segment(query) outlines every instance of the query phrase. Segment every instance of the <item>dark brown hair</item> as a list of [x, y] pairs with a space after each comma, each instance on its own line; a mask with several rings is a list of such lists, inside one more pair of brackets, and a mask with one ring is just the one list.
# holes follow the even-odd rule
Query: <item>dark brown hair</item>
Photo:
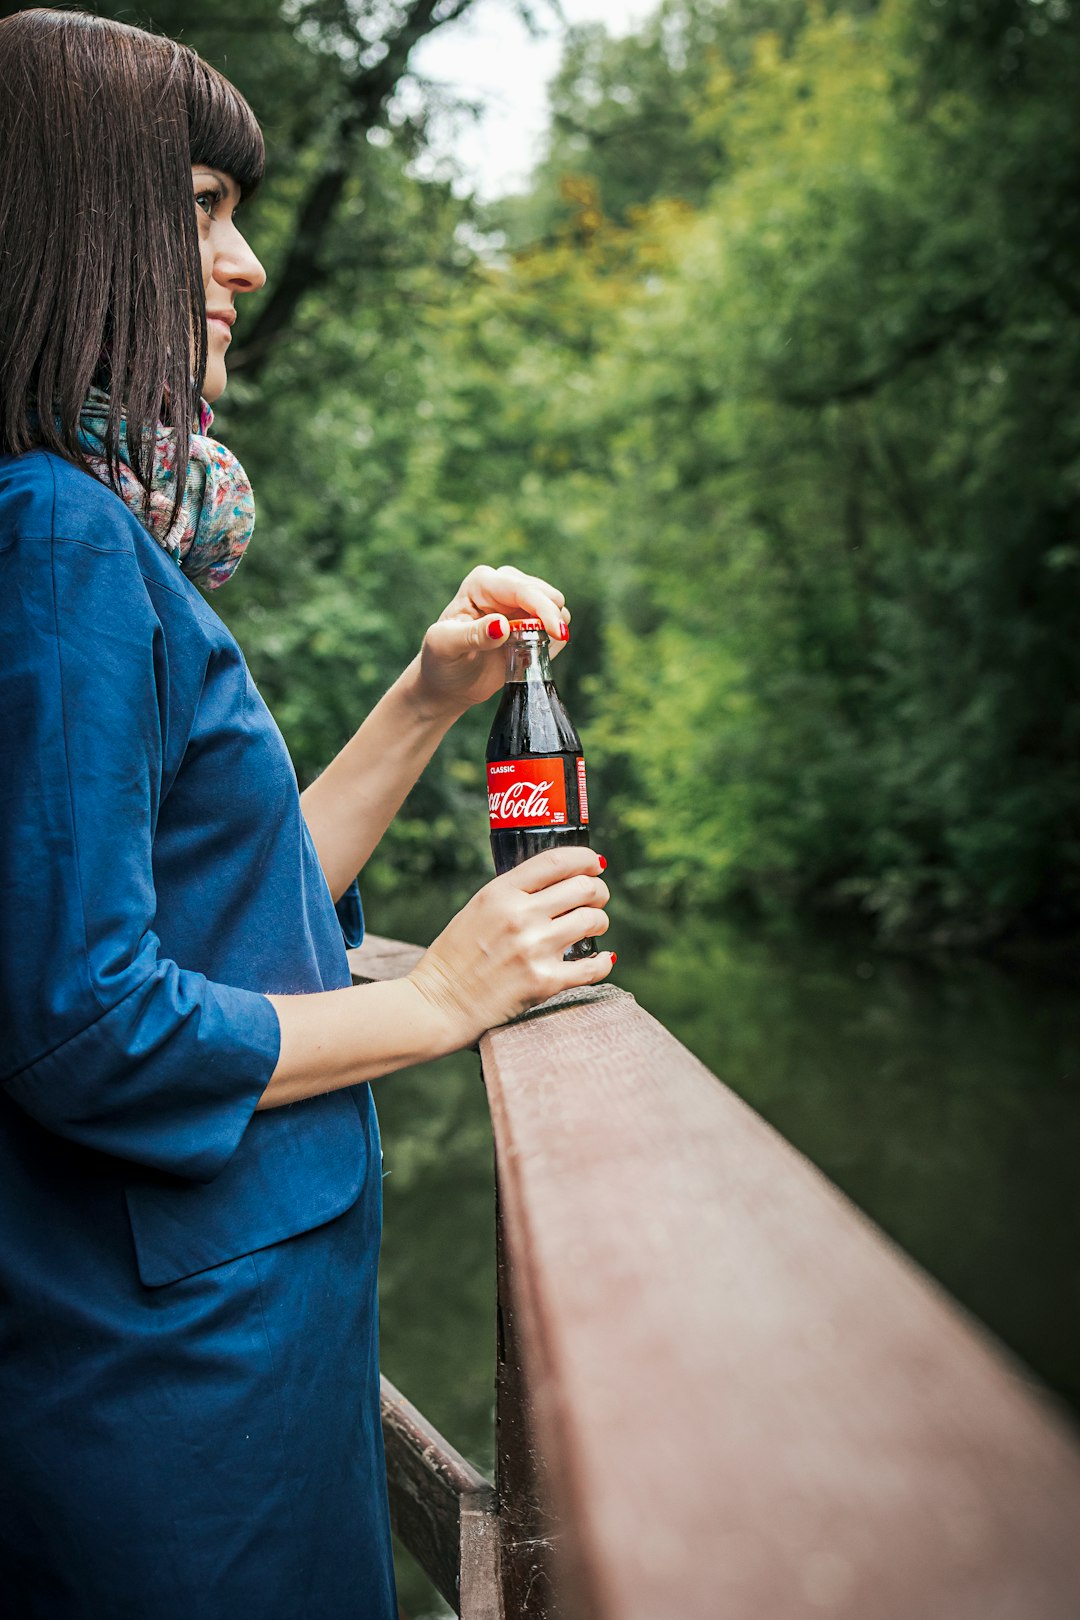
[[[264, 146], [258, 123], [240, 92], [190, 48], [144, 30], [76, 11], [35, 9], [0, 19], [0, 455], [43, 446], [86, 468], [77, 437], [79, 411], [94, 382], [108, 389], [111, 407], [105, 439], [108, 464], [116, 469], [121, 416], [126, 414], [128, 450], [135, 475], [148, 486], [158, 421], [179, 429], [179, 472], [185, 474], [188, 447], [182, 438], [195, 421], [206, 367], [206, 314], [190, 168], [194, 162], [227, 172], [248, 196], [263, 176]], [[182, 497], [183, 477], [178, 480], [174, 518]]]

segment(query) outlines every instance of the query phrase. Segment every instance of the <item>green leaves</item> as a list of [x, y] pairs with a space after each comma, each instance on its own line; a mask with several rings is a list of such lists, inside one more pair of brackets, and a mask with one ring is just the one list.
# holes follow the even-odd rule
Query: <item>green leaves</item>
[[[1061, 428], [1076, 421], [1077, 321], [1038, 267], [1072, 203], [1076, 153], [1050, 145], [1067, 76], [1054, 61], [1003, 106], [964, 52], [945, 85], [911, 51], [916, 7], [898, 2], [862, 17], [852, 8], [804, 8], [801, 27], [781, 33], [748, 28], [740, 49], [719, 50], [704, 88], [688, 68], [684, 81], [727, 157], [692, 213], [663, 217], [654, 203], [632, 213], [618, 307], [589, 366], [594, 427], [607, 453], [608, 489], [599, 496], [620, 536], [619, 585], [606, 588], [609, 626], [594, 729], [620, 782], [612, 803], [652, 882], [698, 899], [746, 896], [758, 905], [859, 904], [886, 934], [967, 942], [1076, 912], [1075, 844], [1067, 833], [1078, 706], [1074, 601], [1045, 589], [1057, 563], [1067, 573], [1076, 521], [1075, 459]], [[603, 197], [606, 129], [591, 156]]]
[[[574, 609], [573, 644], [557, 675], [588, 749], [594, 817], [627, 885], [703, 904], [858, 908], [884, 936], [971, 944], [1017, 929], [1075, 928], [1080, 902], [1080, 662], [1076, 597], [1080, 541], [1080, 130], [1072, 109], [1080, 59], [1076, 17], [1063, 0], [972, 7], [957, 0], [666, 0], [638, 33], [615, 41], [596, 28], [573, 31], [553, 95], [550, 143], [530, 194], [478, 212], [412, 166], [425, 138], [423, 113], [396, 126], [360, 58], [418, 8], [277, 7], [268, 0], [243, 44], [185, 7], [185, 36], [235, 76], [267, 123], [271, 169], [249, 223], [272, 280], [296, 263], [296, 235], [317, 228], [316, 272], [293, 289], [274, 342], [234, 372], [218, 424], [253, 476], [260, 517], [250, 557], [222, 602], [307, 781], [323, 766], [416, 649], [423, 631], [473, 564], [513, 562], [557, 581]], [[489, 871], [480, 762], [489, 716], [477, 713], [455, 729], [371, 864], [367, 889], [423, 887], [433, 870], [473, 884]], [[342, 182], [322, 224], [309, 213], [319, 177], [338, 163]]]

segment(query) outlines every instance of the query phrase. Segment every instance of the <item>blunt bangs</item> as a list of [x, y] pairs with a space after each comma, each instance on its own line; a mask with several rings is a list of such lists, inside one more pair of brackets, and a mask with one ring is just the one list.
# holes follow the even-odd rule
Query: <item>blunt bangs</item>
[[185, 48], [185, 97], [188, 114], [191, 164], [200, 164], [229, 174], [239, 187], [242, 198], [247, 199], [255, 192], [263, 177], [265, 165], [265, 148], [262, 132], [249, 105], [229, 81], [194, 53]]

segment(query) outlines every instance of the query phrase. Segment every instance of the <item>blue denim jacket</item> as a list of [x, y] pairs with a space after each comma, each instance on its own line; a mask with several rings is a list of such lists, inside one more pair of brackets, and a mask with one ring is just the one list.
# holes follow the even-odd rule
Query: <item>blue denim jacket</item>
[[[378, 1124], [367, 1084], [256, 1113], [279, 1052], [279, 1021], [265, 994], [322, 991], [350, 983], [341, 925], [302, 814], [293, 763], [230, 631], [116, 495], [58, 456], [40, 451], [0, 459], [0, 1476], [0, 1569], [31, 1613], [166, 1614], [196, 1612], [181, 1552], [164, 1596], [157, 1592], [159, 1548], [134, 1549], [122, 1526], [140, 1514], [207, 1570], [220, 1550], [222, 1614], [231, 1578], [248, 1597], [270, 1569], [276, 1595], [248, 1613], [299, 1615], [322, 1589], [309, 1567], [302, 1602], [266, 1549], [292, 1545], [321, 1469], [329, 1469], [374, 1579], [371, 1614], [391, 1613], [374, 1320], [381, 1195]], [[335, 1222], [354, 1246], [346, 1262], [319, 1238], [294, 1251], [285, 1241]], [[203, 1526], [204, 1476], [207, 1447], [215, 1457], [221, 1498]], [[253, 1526], [284, 1514], [258, 1556], [244, 1554]], [[287, 1446], [280, 1439], [294, 1400], [309, 1402]], [[319, 1358], [287, 1378], [280, 1369], [302, 1353]], [[350, 1435], [348, 1469], [335, 1452], [337, 1432]], [[44, 1596], [75, 1580], [70, 1606]], [[334, 1579], [360, 1579], [346, 1558]], [[362, 1213], [340, 1221], [367, 1189]], [[324, 1590], [318, 1612], [338, 1612]], [[323, 1501], [326, 1534], [337, 1522]], [[345, 900], [356, 926], [358, 896]]]

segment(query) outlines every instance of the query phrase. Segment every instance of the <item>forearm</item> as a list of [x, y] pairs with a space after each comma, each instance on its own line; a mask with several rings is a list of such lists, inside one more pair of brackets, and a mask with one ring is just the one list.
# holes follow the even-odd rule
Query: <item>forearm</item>
[[333, 898], [337, 900], [367, 862], [386, 829], [456, 717], [452, 712], [426, 710], [420, 700], [417, 678], [418, 660], [414, 660], [327, 768], [301, 795], [302, 808]]
[[376, 1078], [402, 1068], [440, 1056], [466, 1043], [466, 1031], [457, 1031], [452, 1019], [430, 1003], [408, 978], [311, 994], [267, 997], [277, 1014], [280, 1027], [280, 1046], [277, 1064], [256, 1108], [266, 1109]]

